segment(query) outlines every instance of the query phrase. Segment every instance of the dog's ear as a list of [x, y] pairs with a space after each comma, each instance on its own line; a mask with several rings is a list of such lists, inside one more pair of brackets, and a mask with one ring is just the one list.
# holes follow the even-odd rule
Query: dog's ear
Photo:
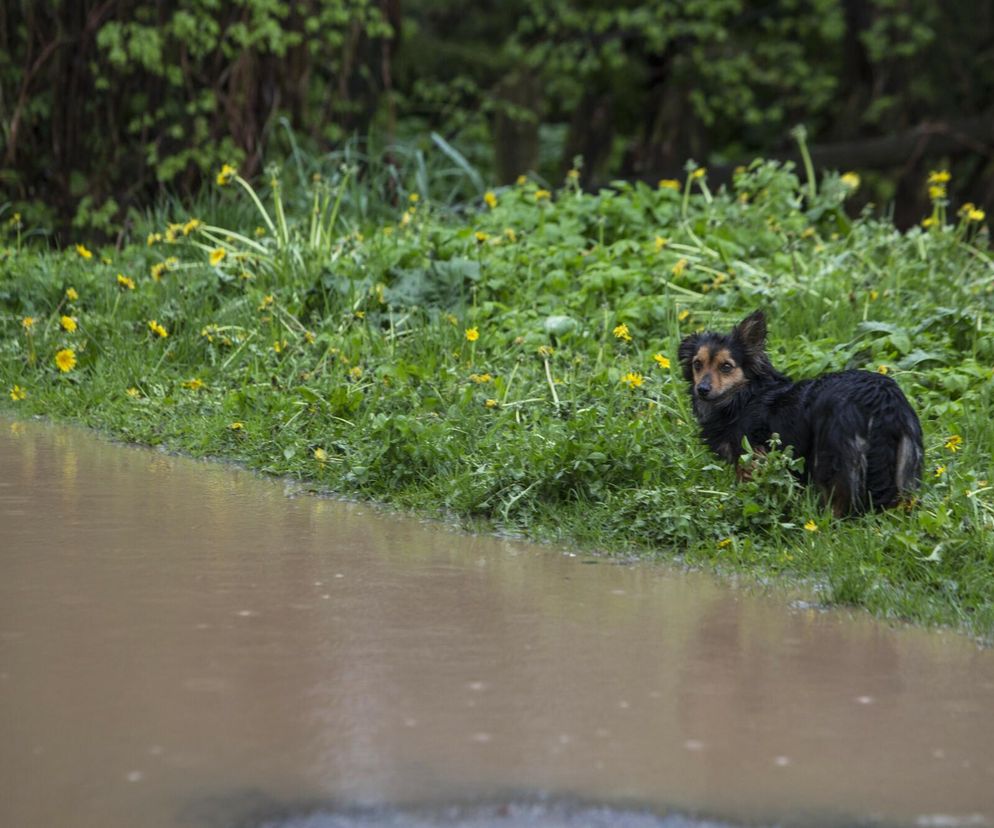
[[678, 358], [683, 370], [684, 377], [689, 381], [693, 380], [692, 360], [698, 349], [701, 337], [696, 333], [688, 336], [682, 340], [678, 348]]
[[767, 330], [765, 315], [762, 310], [757, 310], [741, 321], [732, 331], [732, 337], [741, 346], [745, 359], [744, 367], [748, 373], [759, 376], [768, 375], [774, 370], [765, 349]]
[[741, 321], [733, 331], [734, 335], [750, 353], [756, 354], [764, 351], [767, 333], [765, 314], [762, 310], [757, 310]]

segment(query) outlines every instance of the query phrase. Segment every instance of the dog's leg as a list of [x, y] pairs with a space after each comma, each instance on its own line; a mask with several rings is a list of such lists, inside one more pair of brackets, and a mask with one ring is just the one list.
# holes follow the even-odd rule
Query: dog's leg
[[748, 463], [743, 464], [737, 457], [734, 462], [735, 466], [736, 478], [739, 483], [750, 481], [758, 463], [758, 458], [765, 456], [766, 451], [764, 446], [753, 446], [752, 452], [755, 458]]
[[833, 488], [828, 497], [828, 501], [831, 505], [834, 518], [842, 518], [849, 514], [852, 507], [852, 498], [850, 493], [843, 488]]

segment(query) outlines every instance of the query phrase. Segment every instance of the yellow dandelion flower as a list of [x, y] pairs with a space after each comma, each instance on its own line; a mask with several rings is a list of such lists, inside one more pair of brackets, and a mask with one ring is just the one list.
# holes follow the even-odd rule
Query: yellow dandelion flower
[[322, 447], [318, 447], [313, 450], [313, 455], [316, 461], [322, 464], [326, 463], [328, 461], [329, 457], [328, 453]]
[[141, 391], [136, 387], [132, 386], [132, 387], [127, 388], [125, 392], [127, 396], [133, 399], [137, 398], [141, 396]]
[[546, 189], [539, 189], [535, 191], [534, 197], [536, 202], [547, 200], [551, 199], [551, 192]]
[[74, 333], [77, 329], [78, 326], [76, 320], [72, 317], [63, 314], [60, 318], [60, 325], [65, 332]]
[[278, 340], [273, 343], [273, 349], [275, 353], [279, 354], [283, 352], [288, 344], [286, 340]]
[[690, 316], [690, 311], [686, 309], [680, 311], [677, 317], [680, 322], [686, 321]]
[[708, 170], [704, 167], [699, 167], [692, 172], [690, 176], [692, 180], [697, 180], [706, 176]]
[[809, 519], [804, 525], [804, 529], [809, 532], [816, 532], [820, 529], [817, 524], [813, 519]]
[[479, 333], [477, 327], [472, 327], [465, 330], [464, 333], [465, 339], [469, 342], [476, 342], [479, 338]]
[[484, 404], [488, 408], [494, 408], [498, 406], [498, 401], [494, 399], [487, 399]]
[[24, 400], [27, 396], [27, 390], [16, 384], [10, 388], [9, 394], [11, 399], [16, 402]]
[[688, 264], [688, 260], [684, 257], [682, 257], [672, 266], [671, 271], [672, 275], [679, 278], [684, 272]]
[[179, 223], [169, 223], [166, 230], [165, 237], [165, 241], [168, 243], [175, 243], [183, 228], [183, 224]]
[[476, 231], [474, 235], [477, 242], [482, 243], [486, 242], [489, 238], [489, 236], [486, 232], [482, 231]]
[[167, 330], [155, 320], [149, 320], [148, 325], [149, 330], [160, 338], [165, 338], [169, 335]]
[[523, 186], [527, 184], [528, 180], [527, 175], [522, 174], [517, 177], [516, 182], [517, 186]]
[[85, 260], [89, 260], [93, 258], [93, 254], [85, 245], [81, 244], [76, 244], [75, 247], [77, 254]]
[[304, 336], [305, 340], [307, 344], [314, 344], [316, 340], [316, 335], [311, 331], [305, 331]]
[[963, 441], [962, 436], [955, 434], [949, 437], [945, 443], [944, 447], [954, 453], [959, 450]]
[[931, 185], [928, 189], [929, 198], [934, 201], [945, 198], [947, 194], [946, 189], [944, 185], [937, 184], [935, 185]]
[[517, 241], [517, 234], [513, 228], [507, 228], [504, 230], [504, 234], [508, 239], [509, 241], [513, 243]]
[[119, 273], [116, 278], [117, 284], [121, 287], [127, 290], [135, 290], [136, 286], [134, 280]]
[[667, 238], [657, 235], [654, 240], [654, 246], [656, 252], [660, 252], [668, 245], [669, 241]]
[[408, 199], [411, 204], [415, 204], [419, 202], [420, 198], [419, 194], [417, 192], [409, 194]]
[[216, 182], [218, 186], [227, 186], [237, 174], [237, 168], [231, 165], [226, 163], [222, 167], [216, 178]]
[[223, 261], [227, 254], [226, 250], [222, 248], [213, 249], [210, 254], [209, 259], [211, 266], [217, 266]]
[[554, 353], [554, 349], [550, 346], [546, 345], [538, 346], [537, 353], [541, 358], [546, 359], [550, 358]]
[[669, 369], [671, 365], [670, 359], [660, 353], [655, 353], [653, 358], [659, 366], [663, 369]]
[[240, 421], [236, 421], [229, 424], [228, 428], [233, 431], [240, 431], [244, 430], [244, 424]]
[[942, 185], [949, 182], [951, 178], [951, 173], [947, 170], [943, 170], [939, 171], [930, 171], [927, 181], [929, 185], [936, 184]]
[[732, 544], [732, 538], [726, 538], [717, 542], [717, 548], [726, 548]]
[[71, 348], [65, 348], [56, 353], [54, 360], [60, 372], [67, 373], [75, 368], [77, 361], [75, 351]]
[[487, 191], [484, 196], [484, 201], [490, 209], [494, 209], [498, 203], [498, 199], [493, 191]]
[[986, 217], [985, 211], [978, 208], [973, 208], [966, 213], [966, 221], [983, 222]]
[[66, 297], [68, 300], [73, 302], [78, 300], [79, 296], [78, 292], [72, 287], [69, 287], [66, 291]]
[[202, 221], [196, 218], [192, 218], [182, 225], [182, 232], [184, 236], [188, 236], [202, 225]]
[[878, 299], [879, 295], [878, 291], [874, 289], [871, 289], [868, 294], [871, 301], [875, 301]]
[[628, 385], [629, 388], [633, 390], [643, 385], [644, 379], [640, 373], [636, 372], [628, 372], [622, 377], [621, 382]]
[[473, 382], [479, 384], [485, 384], [491, 382], [493, 378], [489, 373], [479, 374], [474, 373], [469, 376], [469, 379]]
[[147, 246], [151, 247], [155, 244], [163, 240], [162, 234], [157, 232], [153, 232], [148, 234], [147, 239]]
[[683, 188], [680, 181], [676, 179], [661, 179], [658, 183], [658, 187], [661, 189], [669, 189], [677, 191]]
[[612, 330], [613, 335], [619, 339], [628, 342], [633, 341], [627, 324], [621, 323]]
[[264, 296], [257, 309], [261, 311], [268, 308], [273, 305], [275, 300], [274, 295], [270, 294]]
[[362, 377], [363, 373], [363, 369], [357, 365], [350, 369], [349, 373], [350, 377], [354, 380], [358, 380]]
[[205, 388], [205, 383], [199, 378], [194, 378], [180, 383], [183, 387], [193, 391], [199, 391]]
[[889, 373], [889, 369], [887, 365], [881, 364], [876, 369], [878, 373], [885, 375]]
[[29, 333], [35, 324], [35, 317], [27, 316], [22, 318], [21, 322], [22, 328]]
[[860, 177], [857, 173], [850, 171], [840, 176], [841, 183], [850, 190], [854, 191], [859, 188], [861, 181]]
[[946, 465], [940, 465], [935, 468], [934, 475], [935, 478], [939, 478], [945, 474], [946, 470]]
[[935, 216], [929, 216], [922, 220], [921, 225], [923, 228], [928, 229], [932, 227], [937, 225], [938, 221]]

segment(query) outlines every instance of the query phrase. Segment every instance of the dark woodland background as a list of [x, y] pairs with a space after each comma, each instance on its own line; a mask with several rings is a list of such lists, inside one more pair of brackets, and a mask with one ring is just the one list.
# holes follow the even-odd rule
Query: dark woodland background
[[433, 150], [432, 131], [461, 153], [486, 181], [509, 182], [526, 172], [556, 184], [581, 156], [583, 186], [594, 187], [617, 178], [682, 178], [687, 158], [708, 166], [713, 187], [753, 157], [795, 158], [794, 126], [804, 124], [816, 167], [857, 171], [863, 180], [854, 209], [872, 202], [907, 227], [929, 212], [926, 173], [940, 167], [952, 170], [949, 196], [954, 207], [968, 199], [994, 214], [994, 3], [969, 0], [626, 0], [309, 0], [179, 0], [68, 0], [49, 2], [7, 0], [0, 9], [0, 207], [59, 234], [118, 233], [133, 210], [164, 196], [194, 197], [225, 161], [252, 175], [292, 151], [319, 154], [352, 141], [380, 155], [402, 146]]

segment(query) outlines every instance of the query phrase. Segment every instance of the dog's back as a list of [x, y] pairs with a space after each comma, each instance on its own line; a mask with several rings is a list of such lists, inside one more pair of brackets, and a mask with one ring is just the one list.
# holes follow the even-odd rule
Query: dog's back
[[917, 417], [898, 385], [890, 378], [876, 373], [854, 370], [827, 375], [812, 381], [806, 389], [802, 406], [811, 430], [811, 443], [806, 456], [807, 476], [829, 497], [836, 514], [860, 513], [872, 508], [888, 508], [896, 505], [919, 486], [922, 474], [923, 448], [921, 428]]

